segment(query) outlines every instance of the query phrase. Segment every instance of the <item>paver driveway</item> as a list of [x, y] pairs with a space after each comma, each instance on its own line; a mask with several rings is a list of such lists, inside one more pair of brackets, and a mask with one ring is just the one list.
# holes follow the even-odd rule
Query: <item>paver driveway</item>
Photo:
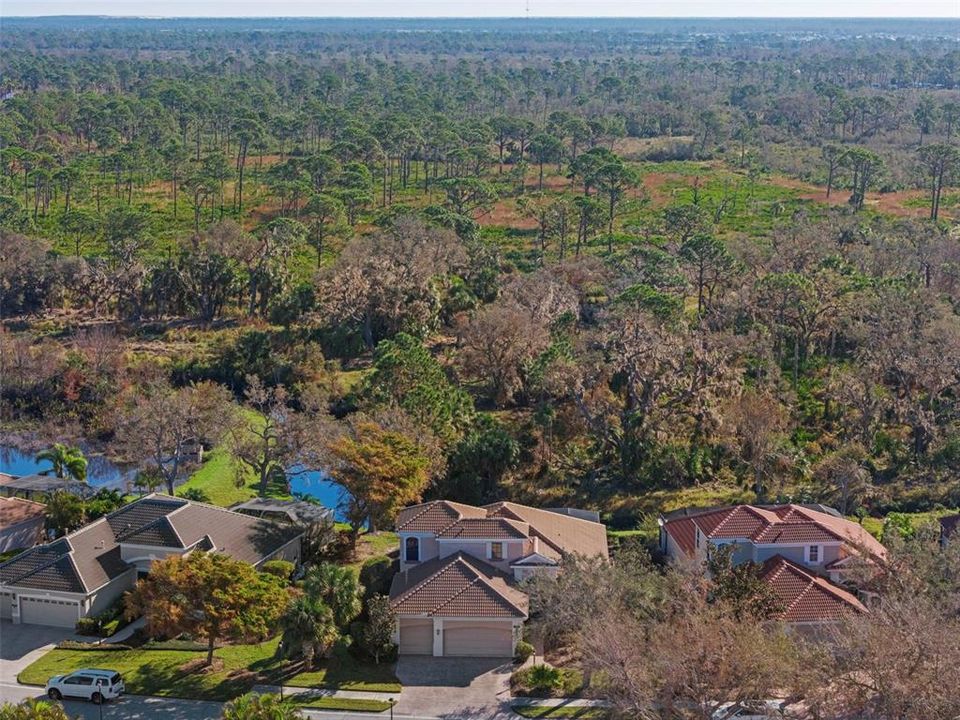
[[469, 720], [490, 720], [494, 718], [516, 718], [509, 710], [509, 679], [514, 666], [511, 662], [500, 659], [465, 658], [439, 658], [415, 656], [400, 656], [396, 673], [404, 687], [395, 711], [402, 715]]
[[35, 625], [16, 625], [8, 620], [1, 620], [0, 625], [0, 683], [15, 683], [18, 673], [41, 656], [55, 644], [65, 639], [77, 639], [70, 629]]

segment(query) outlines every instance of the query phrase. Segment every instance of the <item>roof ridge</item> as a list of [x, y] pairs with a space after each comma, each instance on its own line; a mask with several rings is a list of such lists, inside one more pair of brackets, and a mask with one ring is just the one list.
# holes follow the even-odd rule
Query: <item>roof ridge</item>
[[[446, 500], [434, 500], [425, 502], [420, 504], [421, 510], [407, 520], [398, 530], [420, 518], [428, 512], [432, 508], [442, 504], [446, 504], [458, 515], [458, 519], [445, 526], [434, 534], [439, 534], [445, 531], [458, 521], [464, 519], [462, 513], [454, 507]], [[407, 509], [418, 507], [415, 505]]]
[[[499, 597], [506, 601], [509, 606], [522, 614], [527, 614], [522, 609], [517, 607], [513, 602], [495, 587], [493, 585], [485, 576], [485, 575], [474, 568], [478, 580]], [[510, 587], [508, 583], [507, 585], [508, 589]]]
[[[451, 555], [452, 560], [433, 573], [429, 575], [396, 599], [397, 604], [403, 601], [420, 589], [433, 579], [445, 573], [451, 568], [459, 562], [463, 561], [463, 551], [458, 551], [455, 555]], [[476, 575], [478, 573], [475, 568], [464, 561], [464, 564], [468, 566]], [[406, 573], [411, 572], [408, 569]]]
[[[40, 572], [53, 566], [65, 558], [69, 560], [72, 568], [76, 576], [82, 587], [86, 590], [86, 585], [73, 557], [74, 550], [71, 546], [67, 552], [55, 556], [50, 560], [32, 569], [28, 572], [22, 575], [17, 576], [14, 580], [9, 581], [6, 583], [16, 585], [20, 582], [33, 576]], [[10, 560], [16, 559], [16, 557]]]

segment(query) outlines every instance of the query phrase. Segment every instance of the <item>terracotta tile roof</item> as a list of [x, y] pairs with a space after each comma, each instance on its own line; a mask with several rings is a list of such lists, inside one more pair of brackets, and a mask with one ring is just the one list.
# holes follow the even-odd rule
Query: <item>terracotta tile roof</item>
[[761, 579], [769, 585], [779, 598], [784, 608], [778, 619], [792, 623], [827, 622], [839, 619], [850, 613], [868, 612], [861, 602], [852, 594], [780, 555], [776, 555], [765, 562], [761, 570]]
[[28, 550], [0, 566], [0, 583], [43, 589], [89, 593], [134, 567], [122, 559], [120, 544], [125, 543], [166, 547], [211, 549], [254, 564], [276, 551], [302, 533], [298, 528], [236, 513], [217, 507], [162, 495], [150, 495], [53, 542]]
[[869, 555], [881, 559], [886, 557], [886, 548], [860, 525], [841, 517], [797, 505], [784, 505], [767, 508], [747, 505], [737, 505], [665, 520], [663, 526], [685, 554], [695, 554], [695, 535], [697, 527], [708, 538], [715, 540], [745, 539], [756, 544], [798, 544], [842, 541], [851, 549], [864, 551]]
[[30, 520], [45, 518], [45, 506], [41, 503], [14, 497], [0, 497], [0, 528], [8, 528], [13, 525]]
[[444, 558], [437, 558], [395, 575], [390, 590], [390, 602], [395, 612], [402, 615], [420, 615], [446, 617], [526, 618], [528, 610], [528, 597], [511, 585], [510, 577], [482, 561], [461, 552]]
[[948, 516], [940, 518], [941, 532], [942, 537], [947, 538], [951, 537], [956, 532], [958, 527], [960, 527], [960, 514]]
[[438, 534], [437, 537], [448, 539], [452, 538], [475, 539], [524, 539], [529, 537], [530, 528], [528, 524], [519, 522], [505, 518], [466, 518], [458, 521]]
[[484, 518], [488, 514], [481, 508], [445, 500], [425, 503], [405, 508], [398, 513], [396, 524], [396, 531], [423, 532], [440, 533], [458, 521], [464, 518]]

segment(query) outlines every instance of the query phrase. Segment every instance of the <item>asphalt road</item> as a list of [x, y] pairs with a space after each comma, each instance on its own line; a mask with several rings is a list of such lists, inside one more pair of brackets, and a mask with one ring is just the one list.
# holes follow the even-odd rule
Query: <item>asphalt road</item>
[[[79, 701], [64, 701], [64, 706], [69, 716], [81, 720], [100, 720], [102, 707], [102, 720], [220, 720], [222, 707], [220, 703], [213, 702], [138, 696], [124, 696], [118, 700], [109, 702], [101, 706]], [[41, 688], [0, 682], [0, 700], [7, 702], [19, 702], [28, 698], [45, 698]], [[306, 711], [305, 716], [319, 720], [387, 720], [389, 713], [329, 712]], [[396, 714], [394, 720], [432, 720], [436, 719]]]

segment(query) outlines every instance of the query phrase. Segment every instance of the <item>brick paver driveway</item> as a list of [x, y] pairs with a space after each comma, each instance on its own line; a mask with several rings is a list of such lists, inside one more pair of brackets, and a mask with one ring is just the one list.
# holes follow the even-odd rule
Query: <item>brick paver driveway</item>
[[487, 720], [516, 717], [509, 712], [509, 679], [514, 666], [511, 662], [500, 659], [465, 658], [439, 658], [402, 655], [397, 665], [397, 675], [404, 687], [395, 710], [398, 714], [419, 717], [430, 717], [469, 720]]

